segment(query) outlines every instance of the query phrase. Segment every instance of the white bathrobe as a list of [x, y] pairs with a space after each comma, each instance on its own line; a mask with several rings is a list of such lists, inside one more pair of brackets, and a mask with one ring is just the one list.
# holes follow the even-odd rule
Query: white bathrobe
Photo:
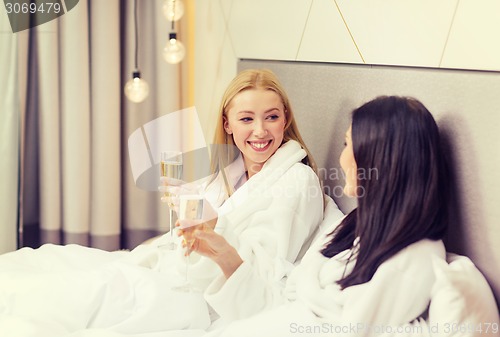
[[[298, 267], [294, 269], [287, 283], [285, 292], [288, 302], [281, 306], [248, 319], [233, 323], [221, 335], [225, 337], [240, 336], [359, 336], [394, 336], [417, 335], [413, 332], [404, 331], [413, 327], [407, 324], [419, 317], [427, 308], [435, 278], [432, 260], [437, 259], [445, 260], [445, 249], [442, 241], [421, 240], [407, 247], [383, 263], [377, 270], [372, 279], [368, 282], [341, 290], [336, 281], [342, 278], [344, 271], [348, 273], [354, 265], [352, 259], [346, 267], [346, 262], [351, 252], [347, 250], [329, 259], [323, 256], [319, 251], [329, 239], [322, 235], [319, 240], [314, 242]], [[328, 233], [338, 224], [336, 223], [324, 232]], [[217, 331], [212, 335], [218, 335]]]
[[[298, 142], [291, 140], [281, 146], [265, 164], [261, 170], [242, 185], [218, 210], [219, 216], [215, 231], [224, 236], [228, 242], [236, 248], [244, 262], [227, 281], [219, 268], [212, 260], [202, 257], [191, 257], [192, 262], [189, 269], [190, 281], [205, 289], [205, 298], [212, 308], [226, 321], [247, 317], [283, 301], [282, 292], [285, 278], [300, 257], [304, 244], [308, 245], [323, 218], [323, 196], [318, 178], [311, 168], [300, 161], [307, 155]], [[228, 171], [229, 180], [234, 184], [241, 180], [241, 176], [245, 174], [241, 158]], [[216, 180], [207, 194], [221, 195], [223, 183]]]

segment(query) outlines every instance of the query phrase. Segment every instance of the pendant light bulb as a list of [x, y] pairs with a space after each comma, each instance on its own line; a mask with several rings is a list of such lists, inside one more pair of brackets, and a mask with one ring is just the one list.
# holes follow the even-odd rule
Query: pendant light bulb
[[170, 21], [176, 21], [180, 19], [183, 15], [184, 13], [184, 5], [182, 0], [165, 0], [163, 6], [163, 13], [169, 22]]
[[127, 98], [131, 101], [135, 103], [139, 103], [143, 101], [148, 96], [149, 92], [149, 86], [145, 80], [141, 79], [139, 70], [132, 73], [132, 78], [125, 84], [124, 91]]
[[166, 62], [172, 64], [176, 64], [182, 61], [185, 55], [185, 48], [183, 44], [176, 38], [176, 33], [170, 33], [169, 40], [163, 51], [163, 55]]

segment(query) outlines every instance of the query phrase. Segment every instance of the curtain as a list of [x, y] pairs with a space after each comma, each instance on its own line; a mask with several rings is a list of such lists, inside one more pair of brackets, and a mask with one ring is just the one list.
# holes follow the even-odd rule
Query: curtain
[[0, 29], [0, 73], [2, 80], [0, 84], [0, 136], [0, 243], [0, 253], [11, 251], [15, 249], [17, 244], [17, 232], [20, 177], [19, 172], [20, 162], [20, 139], [19, 134], [21, 121], [19, 117], [21, 109], [24, 109], [24, 105], [19, 104], [21, 96], [25, 96], [26, 74], [19, 65], [27, 61], [18, 54], [24, 55], [22, 51], [26, 49], [27, 41], [27, 34], [20, 33], [14, 36], [5, 14], [1, 12]]
[[[80, 0], [77, 6], [57, 19], [31, 29], [25, 33], [29, 42], [26, 48], [12, 46], [6, 50], [17, 50], [19, 60], [26, 59], [25, 64], [19, 64], [20, 73], [26, 73], [27, 80], [25, 97], [18, 96], [17, 106], [10, 109], [14, 120], [19, 119], [19, 143], [16, 148], [16, 134], [1, 135], [2, 142], [8, 138], [9, 150], [21, 163], [18, 169], [13, 160], [4, 179], [11, 181], [10, 195], [0, 196], [16, 204], [17, 181], [21, 181], [19, 190], [20, 210], [19, 215], [20, 246], [37, 247], [44, 243], [67, 244], [74, 243], [109, 250], [132, 248], [150, 237], [164, 232], [169, 227], [166, 206], [160, 203], [158, 193], [141, 190], [135, 185], [131, 174], [127, 148], [128, 135], [144, 124], [162, 115], [180, 109], [180, 66], [163, 62], [161, 51], [168, 37], [170, 25], [162, 15], [162, 1], [137, 0], [139, 41], [138, 63], [142, 77], [150, 84], [150, 94], [143, 103], [130, 103], [123, 94], [123, 87], [134, 69], [134, 2], [114, 0]], [[1, 56], [10, 60], [0, 65], [16, 63], [16, 56]], [[15, 86], [14, 79], [8, 82], [9, 88]], [[16, 228], [10, 219], [9, 228]], [[15, 121], [9, 123], [14, 131]]]
[[[124, 230], [123, 237], [125, 247], [133, 247], [151, 237], [168, 231], [169, 227], [168, 207], [161, 203], [159, 193], [139, 189], [134, 183], [129, 161], [129, 155], [127, 149], [128, 136], [146, 123], [152, 121], [161, 116], [181, 109], [181, 97], [182, 91], [181, 70], [182, 64], [173, 65], [166, 63], [163, 59], [162, 51], [168, 39], [168, 35], [171, 29], [171, 23], [166, 20], [162, 11], [163, 1], [156, 1], [138, 0], [139, 47], [138, 64], [142, 76], [150, 85], [150, 95], [142, 104], [135, 104], [125, 100], [123, 120], [122, 147], [122, 162], [123, 172], [122, 183], [123, 189], [122, 193], [123, 201], [122, 213]], [[122, 73], [125, 82], [131, 78], [131, 73], [134, 67], [134, 43], [130, 38], [125, 53], [128, 61]], [[125, 36], [133, 37], [133, 1], [128, 1], [126, 12], [128, 24], [124, 26]], [[179, 36], [182, 36], [181, 27], [176, 25]], [[192, 1], [184, 1], [187, 6]]]

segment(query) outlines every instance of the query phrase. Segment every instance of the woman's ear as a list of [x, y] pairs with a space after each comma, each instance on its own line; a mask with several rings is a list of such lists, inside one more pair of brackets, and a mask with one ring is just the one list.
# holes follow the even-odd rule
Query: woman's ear
[[223, 116], [223, 125], [224, 129], [226, 132], [226, 133], [231, 135], [232, 134], [232, 130], [230, 126], [226, 116]]

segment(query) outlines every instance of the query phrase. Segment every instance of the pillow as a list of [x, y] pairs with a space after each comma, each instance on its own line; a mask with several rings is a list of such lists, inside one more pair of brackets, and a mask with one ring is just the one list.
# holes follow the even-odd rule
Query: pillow
[[468, 257], [448, 253], [447, 259], [449, 264], [442, 260], [436, 258], [433, 262], [436, 278], [432, 291], [429, 312], [429, 328], [433, 335], [440, 336], [468, 337], [477, 336], [500, 336], [499, 312], [491, 289], [485, 278]]

